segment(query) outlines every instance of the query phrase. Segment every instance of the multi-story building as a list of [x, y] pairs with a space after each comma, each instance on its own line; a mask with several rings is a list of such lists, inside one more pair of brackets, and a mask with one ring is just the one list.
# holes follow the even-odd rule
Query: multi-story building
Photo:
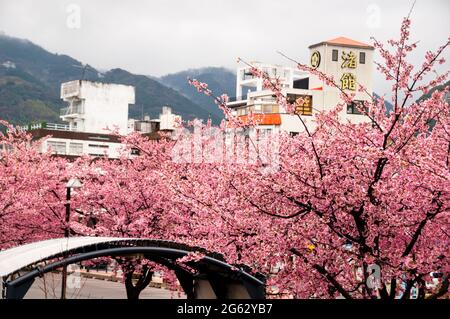
[[[310, 66], [328, 75], [332, 76], [344, 92], [354, 93], [356, 102], [371, 99], [368, 93], [358, 91], [359, 85], [364, 86], [367, 92], [373, 93], [373, 46], [342, 37], [310, 45]], [[253, 114], [259, 124], [258, 129], [296, 133], [303, 131], [303, 126], [298, 116], [294, 114], [288, 114], [284, 108], [278, 104], [272, 90], [263, 88], [263, 79], [257, 77], [252, 74], [250, 66], [237, 69], [236, 97], [228, 103], [234, 114], [245, 121], [249, 114]], [[332, 110], [340, 101], [340, 90], [334, 87], [327, 86], [324, 82], [314, 75], [294, 68], [255, 62], [251, 65], [265, 72], [272, 78], [278, 78], [281, 82], [283, 94], [287, 97], [288, 101], [296, 106], [297, 113], [301, 115], [308, 128], [314, 128], [313, 114], [323, 110]], [[368, 118], [359, 112], [357, 107], [353, 104], [348, 106], [340, 113], [340, 120], [354, 123], [367, 122]]]
[[129, 104], [135, 104], [135, 92], [134, 87], [125, 85], [104, 83], [87, 81], [72, 81], [61, 84], [61, 98], [70, 105], [61, 110], [60, 118], [69, 124], [69, 130], [96, 133], [105, 133], [109, 130], [117, 129], [118, 133], [123, 135], [127, 133], [128, 115], [128, 110]]
[[128, 119], [128, 106], [135, 103], [135, 90], [132, 86], [77, 80], [61, 84], [61, 99], [68, 103], [67, 107], [61, 109], [60, 119], [67, 124], [40, 123], [23, 127], [31, 132], [33, 138], [38, 139], [50, 136], [40, 146], [42, 151], [50, 149], [55, 154], [64, 156], [73, 157], [84, 155], [99, 156], [106, 156], [110, 158], [118, 158], [124, 145], [120, 143], [120, 137], [135, 131], [150, 135], [158, 131], [171, 131], [175, 129], [175, 123], [182, 118], [171, 113], [171, 107], [164, 106], [158, 119], [150, 119], [148, 116], [141, 120]]

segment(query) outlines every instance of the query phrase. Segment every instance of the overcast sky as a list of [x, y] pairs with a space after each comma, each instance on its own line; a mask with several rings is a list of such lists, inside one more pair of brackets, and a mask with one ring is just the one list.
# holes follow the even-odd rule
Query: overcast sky
[[[271, 63], [289, 64], [275, 52], [279, 50], [303, 62], [308, 61], [308, 45], [340, 36], [344, 36], [369, 43], [371, 35], [383, 41], [397, 35], [402, 17], [407, 14], [412, 4], [413, 0], [349, 0], [345, 1], [259, 0], [134, 0], [130, 1], [116, 0], [0, 0], [0, 29], [9, 35], [28, 39], [52, 52], [67, 54], [100, 69], [123, 68], [136, 73], [158, 76], [186, 69], [207, 66], [224, 66], [235, 70], [237, 57]], [[417, 0], [413, 13], [412, 39], [420, 40], [420, 58], [427, 49], [435, 49], [449, 37], [450, 0]], [[384, 91], [383, 81], [377, 79], [375, 88]]]

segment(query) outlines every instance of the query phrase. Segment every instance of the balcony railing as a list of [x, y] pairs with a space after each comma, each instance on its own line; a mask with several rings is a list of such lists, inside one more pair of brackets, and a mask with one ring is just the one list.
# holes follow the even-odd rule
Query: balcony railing
[[244, 96], [239, 96], [235, 97], [237, 96], [229, 97], [229, 98], [228, 102], [232, 102], [243, 101], [247, 99], [247, 95], [242, 95]]
[[66, 124], [52, 123], [41, 122], [43, 123], [37, 123], [31, 124], [24, 126], [19, 126], [18, 128], [22, 130], [28, 131], [40, 129], [54, 130], [63, 131], [77, 131], [77, 128], [73, 127], [71, 127]]
[[77, 131], [77, 128], [75, 127], [70, 127], [69, 125], [65, 124], [51, 123], [47, 123], [45, 127], [44, 128], [51, 130], [69, 131]]
[[83, 105], [75, 105], [71, 106], [60, 109], [60, 116], [65, 116], [75, 114], [82, 114], [84, 113], [84, 109]]

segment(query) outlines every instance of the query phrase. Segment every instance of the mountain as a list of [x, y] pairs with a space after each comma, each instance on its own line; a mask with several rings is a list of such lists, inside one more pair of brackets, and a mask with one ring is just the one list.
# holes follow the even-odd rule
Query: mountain
[[28, 73], [16, 67], [5, 68], [0, 67], [0, 118], [8, 121], [12, 123], [17, 123], [24, 124], [37, 119], [41, 121], [58, 121], [59, 110], [61, 103], [57, 95], [48, 87]]
[[113, 69], [103, 74], [103, 78], [99, 80], [105, 82], [125, 84], [134, 86], [136, 93], [136, 104], [130, 106], [129, 111], [129, 116], [133, 118], [140, 118], [142, 114], [142, 106], [144, 114], [148, 114], [152, 117], [156, 117], [160, 112], [162, 106], [167, 105], [172, 107], [173, 112], [180, 115], [185, 119], [191, 119], [198, 118], [207, 119], [209, 115], [208, 111], [171, 88], [167, 87], [155, 80], [143, 75], [136, 75], [121, 69]]
[[[138, 75], [119, 69], [115, 69], [102, 73], [89, 65], [84, 72], [82, 63], [66, 55], [54, 54], [29, 41], [0, 34], [0, 118], [5, 119], [15, 124], [26, 124], [31, 122], [44, 121], [59, 122], [59, 109], [66, 105], [59, 97], [61, 83], [81, 78], [83, 73], [85, 73], [84, 79], [98, 81], [134, 85], [136, 89], [136, 104], [130, 107], [130, 117], [140, 118], [144, 113], [154, 117], [158, 116], [162, 106], [167, 105], [172, 107], [174, 113], [182, 115], [184, 119], [202, 118], [206, 120], [210, 112], [171, 88], [167, 87], [155, 80], [143, 75]], [[213, 121], [218, 122], [219, 118], [213, 116]]]
[[[384, 102], [386, 109], [386, 114], [389, 114], [394, 108], [393, 104], [391, 103], [390, 103], [386, 98]], [[373, 94], [374, 96], [377, 100], [381, 98], [381, 96], [374, 92]]]
[[[435, 93], [436, 89], [437, 91], [441, 91], [445, 89], [448, 86], [450, 86], [450, 80], [445, 83], [432, 88], [427, 94], [424, 94], [417, 99], [416, 102], [419, 102], [430, 98], [434, 91]], [[387, 100], [385, 100], [386, 110], [388, 114], [394, 109], [394, 107], [392, 103], [391, 103]], [[374, 95], [377, 99], [381, 97], [378, 94], [374, 93]], [[450, 98], [450, 94], [447, 94], [446, 97], [446, 98], [448, 102]]]
[[231, 97], [235, 96], [236, 84], [236, 75], [232, 71], [225, 68], [215, 67], [205, 67], [207, 68], [192, 69], [163, 76], [157, 79], [163, 84], [176, 90], [188, 98], [195, 103], [202, 106], [204, 108], [210, 113], [212, 117], [216, 116], [223, 119], [223, 113], [216, 105], [211, 97], [198, 93], [197, 90], [188, 83], [188, 78], [196, 79], [200, 81], [208, 84], [208, 88], [213, 91], [214, 95], [219, 96], [224, 93]]
[[0, 67], [8, 62], [12, 63], [8, 69], [17, 68], [22, 74], [25, 73], [33, 77], [36, 81], [52, 90], [54, 94], [59, 95], [59, 90], [61, 82], [71, 80], [78, 79], [81, 74], [82, 63], [66, 55], [53, 54], [27, 40], [20, 39], [4, 35], [0, 35]]
[[[437, 86], [431, 89], [428, 93], [423, 95], [423, 96], [418, 99], [418, 101], [424, 100], [430, 98], [434, 91], [435, 92], [436, 90], [440, 91], [444, 90], [447, 86], [450, 86], [450, 80], [445, 83]], [[450, 95], [447, 95], [447, 102], [448, 100], [448, 96]]]
[[49, 121], [59, 121], [59, 109], [62, 105], [59, 95], [59, 91], [54, 83], [64, 74], [73, 75], [74, 68], [65, 68], [64, 66], [78, 63], [69, 57], [50, 53], [26, 40], [9, 37], [4, 35], [0, 35], [0, 117], [13, 123], [17, 123], [24, 124], [34, 120]]

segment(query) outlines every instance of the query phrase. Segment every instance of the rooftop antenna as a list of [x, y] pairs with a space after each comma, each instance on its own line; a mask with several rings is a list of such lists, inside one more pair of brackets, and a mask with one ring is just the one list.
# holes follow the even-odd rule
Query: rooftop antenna
[[92, 68], [89, 64], [82, 64], [80, 65], [71, 65], [74, 67], [82, 69], [81, 80], [84, 80], [86, 72], [87, 69], [94, 70], [96, 69]]

